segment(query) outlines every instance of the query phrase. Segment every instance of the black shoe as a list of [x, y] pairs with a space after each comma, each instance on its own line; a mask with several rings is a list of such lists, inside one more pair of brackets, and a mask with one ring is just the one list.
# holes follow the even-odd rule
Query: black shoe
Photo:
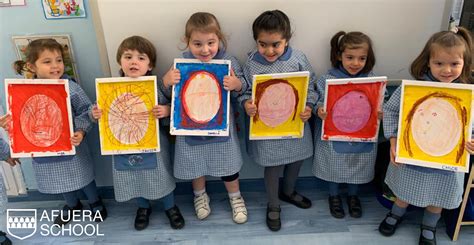
[[[266, 219], [266, 223], [268, 227], [271, 231], [277, 231], [281, 229], [281, 221], [280, 217], [281, 209], [280, 207], [271, 207], [267, 205], [267, 212]], [[277, 213], [278, 215], [279, 216], [275, 219], [270, 218], [269, 215], [271, 213]]]
[[[72, 208], [65, 204], [62, 210], [62, 216], [60, 216], [59, 215], [55, 218], [54, 223], [55, 224], [60, 225], [58, 226], [64, 225], [70, 222], [74, 210], [82, 210], [83, 208], [83, 206], [81, 202], [79, 201], [77, 205], [74, 207], [72, 207]], [[60, 214], [61, 215], [61, 211]]]
[[0, 232], [0, 245], [10, 245], [12, 244], [11, 240], [7, 237], [5, 232], [1, 231]]
[[[397, 226], [401, 223], [402, 219], [402, 217], [400, 217], [389, 212], [379, 226], [379, 231], [382, 235], [387, 236], [391, 236], [395, 233]], [[386, 220], [389, 216], [390, 217], [396, 220], [396, 224], [392, 225], [386, 222]]]
[[[301, 195], [295, 191], [289, 196], [288, 196], [281, 191], [279, 193], [279, 199], [286, 202], [290, 203], [298, 207], [303, 209], [307, 209], [311, 207], [312, 205], [311, 201], [307, 198]], [[299, 200], [300, 198], [301, 200], [301, 201]]]
[[178, 207], [175, 204], [175, 206], [165, 211], [167, 217], [168, 217], [170, 224], [170, 226], [174, 229], [180, 229], [184, 227], [185, 226], [185, 222], [183, 217]]
[[360, 218], [362, 215], [362, 210], [360, 201], [358, 197], [354, 195], [355, 196], [348, 196], [347, 198], [347, 202], [350, 216], [354, 218]]
[[146, 228], [149, 224], [149, 218], [152, 211], [152, 209], [150, 208], [138, 208], [135, 220], [134, 226], [136, 230], [142, 230]]
[[[100, 213], [100, 217], [96, 216], [94, 220], [96, 222], [100, 222], [105, 221], [105, 220], [107, 217], [107, 211], [104, 204], [103, 203], [101, 197], [97, 202], [90, 204], [89, 203], [91, 211], [94, 212], [94, 209], [97, 208], [101, 207], [102, 208], [97, 211]], [[95, 214], [93, 215], [95, 216]]]
[[[436, 245], [436, 229], [435, 227], [431, 227], [423, 225], [421, 225], [419, 243], [419, 245]], [[432, 232], [434, 236], [433, 239], [429, 239], [423, 236], [423, 230], [428, 230]]]
[[328, 200], [329, 204], [330, 212], [333, 217], [340, 219], [344, 217], [345, 215], [341, 198], [339, 195], [335, 195], [337, 196], [329, 196]]

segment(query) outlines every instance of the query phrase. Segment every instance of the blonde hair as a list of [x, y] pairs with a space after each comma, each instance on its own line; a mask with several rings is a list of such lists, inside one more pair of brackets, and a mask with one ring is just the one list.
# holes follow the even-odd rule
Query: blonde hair
[[186, 43], [186, 48], [188, 48], [192, 32], [197, 31], [205, 33], [215, 33], [219, 39], [220, 42], [225, 51], [227, 47], [227, 41], [222, 31], [219, 23], [217, 19], [213, 14], [205, 12], [197, 12], [192, 14], [186, 23], [185, 30], [184, 40]]

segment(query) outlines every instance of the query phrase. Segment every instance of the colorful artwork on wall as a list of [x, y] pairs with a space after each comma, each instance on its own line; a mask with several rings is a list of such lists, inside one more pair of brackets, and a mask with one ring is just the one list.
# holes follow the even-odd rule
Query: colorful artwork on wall
[[[76, 66], [71, 39], [69, 35], [37, 35], [33, 36], [13, 36], [12, 39], [17, 55], [18, 59], [26, 61], [26, 48], [31, 41], [38, 39], [52, 38], [62, 45], [63, 51], [64, 73], [75, 80], [76, 82], [80, 83], [79, 76]], [[32, 79], [32, 73], [25, 73], [25, 78]]]
[[68, 80], [62, 79], [54, 80], [50, 79], [46, 80], [40, 79], [5, 79], [5, 92], [7, 104], [7, 113], [11, 114], [12, 118], [12, 127], [10, 133], [10, 143], [12, 157], [37, 157], [50, 156], [75, 155], [75, 149], [71, 143], [71, 138], [73, 134], [72, 114], [71, 109], [69, 91]]
[[205, 63], [195, 59], [175, 59], [174, 67], [180, 71], [181, 79], [179, 83], [173, 86], [171, 113], [171, 125], [170, 132], [172, 135], [217, 136], [229, 136], [229, 109], [230, 99], [229, 92], [224, 89], [223, 82], [224, 76], [229, 75], [231, 64], [229, 60], [215, 60]]
[[397, 142], [396, 161], [403, 163], [432, 168], [461, 172], [468, 172], [469, 168], [469, 154], [465, 148], [465, 143], [471, 139], [473, 90], [472, 85], [466, 84], [461, 84], [404, 80], [402, 84], [402, 94], [400, 108], [399, 128]]
[[84, 0], [42, 0], [43, 11], [46, 19], [56, 19], [79, 18], [86, 18], [86, 9], [84, 5]]
[[321, 139], [324, 140], [340, 141], [359, 142], [377, 142], [380, 120], [377, 113], [382, 110], [382, 106], [387, 82], [387, 77], [369, 77], [367, 78], [328, 79], [326, 83], [324, 108], [327, 113], [327, 117], [323, 121]]
[[144, 76], [137, 78], [120, 77], [114, 78], [96, 78], [96, 85], [97, 103], [102, 112], [102, 116], [99, 121], [99, 130], [101, 150], [102, 155], [143, 153], [160, 152], [159, 137], [159, 125], [158, 120], [154, 118], [152, 111], [153, 107], [158, 104], [157, 93], [156, 76]]
[[20, 6], [24, 6], [26, 5], [25, 0], [0, 0], [0, 7], [7, 7]]
[[274, 139], [299, 138], [303, 137], [304, 129], [304, 124], [299, 115], [305, 109], [309, 77], [309, 72], [293, 72], [291, 73], [281, 73], [254, 75], [252, 87], [252, 99], [257, 106], [257, 114], [250, 119], [250, 133], [249, 138], [253, 140]]

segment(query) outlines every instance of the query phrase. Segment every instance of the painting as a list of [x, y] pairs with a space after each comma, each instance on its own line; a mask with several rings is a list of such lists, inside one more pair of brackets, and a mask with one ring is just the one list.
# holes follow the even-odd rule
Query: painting
[[326, 80], [324, 109], [327, 113], [327, 118], [323, 120], [321, 138], [323, 140], [339, 141], [358, 142], [376, 142], [378, 138], [378, 134], [380, 125], [380, 120], [377, 113], [382, 110], [382, 105], [386, 88], [387, 77], [380, 77], [357, 78], [339, 79], [330, 79]]
[[[34, 40], [38, 39], [51, 38], [55, 40], [62, 45], [63, 51], [64, 73], [75, 80], [76, 82], [80, 83], [79, 79], [79, 75], [76, 66], [71, 39], [69, 35], [37, 35], [33, 36], [13, 36], [12, 39], [17, 55], [18, 59], [25, 61], [26, 59], [26, 48], [29, 43]], [[25, 78], [32, 79], [33, 74], [26, 72], [25, 74]]]
[[397, 142], [396, 162], [404, 163], [431, 168], [448, 170], [458, 172], [468, 172], [469, 162], [469, 155], [465, 148], [465, 143], [471, 139], [473, 90], [472, 85], [466, 84], [461, 84], [404, 80], [402, 84], [402, 92], [400, 108], [399, 127]]
[[19, 6], [24, 6], [26, 5], [25, 0], [0, 0], [0, 7], [4, 7]]
[[230, 60], [213, 60], [209, 62], [202, 62], [196, 59], [175, 59], [174, 63], [174, 67], [180, 71], [181, 79], [179, 83], [173, 86], [172, 94], [170, 134], [175, 135], [204, 136], [229, 136], [229, 111], [230, 99], [229, 92], [224, 89], [223, 82], [224, 76], [229, 75], [231, 64]]
[[42, 0], [43, 11], [46, 19], [57, 19], [78, 18], [86, 18], [86, 9], [83, 0]]
[[7, 104], [7, 113], [11, 114], [12, 118], [12, 126], [10, 132], [10, 148], [12, 157], [40, 157], [51, 156], [74, 155], [76, 150], [71, 143], [71, 138], [73, 134], [73, 126], [68, 81], [64, 79], [5, 79], [5, 92]]
[[252, 86], [252, 100], [257, 106], [257, 114], [250, 119], [249, 140], [279, 139], [302, 138], [304, 131], [304, 124], [299, 115], [304, 109], [306, 105], [307, 92], [309, 79], [309, 71], [301, 72], [281, 73], [254, 75]]
[[153, 107], [158, 104], [157, 92], [156, 76], [145, 76], [137, 78], [120, 77], [112, 78], [96, 78], [96, 91], [98, 107], [102, 110], [102, 116], [99, 121], [99, 135], [102, 155], [127, 154], [160, 152], [159, 137], [159, 123], [152, 113]]

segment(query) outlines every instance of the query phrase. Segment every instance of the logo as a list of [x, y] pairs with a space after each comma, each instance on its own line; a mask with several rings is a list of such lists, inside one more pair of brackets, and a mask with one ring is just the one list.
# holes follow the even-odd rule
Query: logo
[[18, 239], [23, 240], [32, 236], [35, 234], [37, 226], [37, 213], [36, 209], [7, 209], [7, 230], [10, 235]]

